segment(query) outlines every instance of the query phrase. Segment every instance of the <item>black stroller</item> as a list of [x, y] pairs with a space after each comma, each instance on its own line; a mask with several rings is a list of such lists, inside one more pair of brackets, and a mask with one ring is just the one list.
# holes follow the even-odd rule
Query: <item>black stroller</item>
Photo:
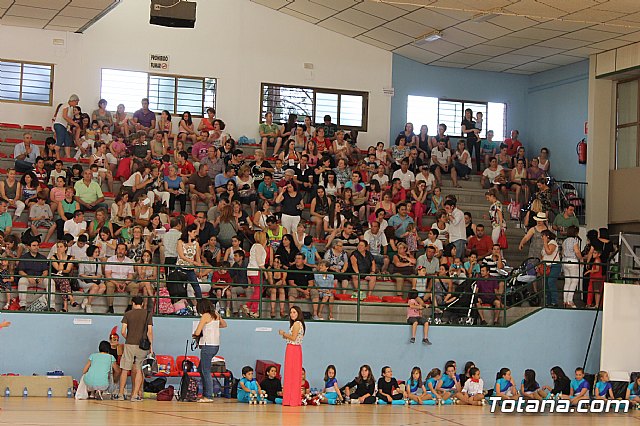
[[476, 297], [477, 286], [473, 280], [466, 279], [464, 280], [453, 280], [458, 283], [455, 288], [455, 293], [456, 299], [449, 303], [439, 306], [436, 310], [434, 317], [434, 324], [448, 324], [473, 325], [477, 318], [477, 311], [474, 305]]
[[[520, 266], [511, 270], [507, 276], [505, 291], [506, 301], [508, 306], [513, 306], [527, 299], [535, 293], [532, 288], [532, 284], [537, 278], [536, 268], [540, 262], [539, 258], [531, 257], [524, 260]], [[535, 300], [531, 300], [530, 303], [534, 304]]]

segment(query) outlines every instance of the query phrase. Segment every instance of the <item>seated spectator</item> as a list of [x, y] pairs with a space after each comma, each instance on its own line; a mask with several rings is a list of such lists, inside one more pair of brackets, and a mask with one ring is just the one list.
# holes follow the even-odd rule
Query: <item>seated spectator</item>
[[32, 143], [33, 137], [31, 133], [27, 132], [23, 134], [23, 142], [15, 144], [13, 157], [15, 161], [15, 170], [20, 173], [25, 173], [33, 170], [34, 164], [36, 163], [36, 159], [40, 156], [40, 151], [38, 146]]
[[84, 213], [80, 210], [76, 210], [72, 218], [65, 221], [63, 229], [65, 234], [70, 234], [76, 241], [79, 235], [87, 233], [87, 224], [84, 218]]
[[337, 130], [335, 133], [335, 138], [333, 141], [333, 153], [336, 160], [343, 159], [348, 161], [352, 155], [352, 151], [351, 146], [345, 139], [345, 134], [343, 130]]
[[173, 212], [178, 211], [175, 209], [176, 199], [179, 203], [180, 207], [180, 212], [185, 215], [186, 211], [186, 201], [187, 199], [185, 182], [183, 181], [182, 177], [178, 175], [176, 166], [172, 165], [169, 168], [169, 174], [163, 178], [165, 191], [169, 193], [169, 210]]
[[242, 204], [250, 207], [252, 214], [255, 213], [256, 207], [256, 201], [259, 199], [254, 185], [254, 181], [252, 176], [250, 167], [245, 164], [239, 169], [237, 174], [235, 177], [235, 181], [238, 189], [239, 201]]
[[[376, 262], [372, 254], [369, 250], [369, 246], [366, 240], [360, 240], [356, 250], [351, 253], [350, 260], [350, 272], [353, 273], [352, 277], [352, 281], [354, 288], [356, 297], [360, 297], [360, 295], [366, 294], [366, 296], [371, 296], [376, 284], [376, 278], [375, 274], [377, 273]], [[361, 284], [363, 281], [367, 283], [366, 293]]]
[[220, 194], [226, 191], [226, 186], [229, 181], [233, 181], [235, 174], [235, 169], [229, 166], [228, 165], [225, 169], [224, 173], [219, 174], [215, 177], [214, 184], [215, 189], [216, 193]]
[[246, 269], [248, 266], [249, 260], [247, 259], [244, 251], [240, 250], [234, 252], [234, 269], [229, 271], [232, 279], [233, 284], [231, 288], [232, 301], [231, 306], [233, 315], [238, 316], [241, 308], [245, 315], [252, 317], [256, 317], [249, 309], [245, 301], [237, 301], [242, 296], [249, 296], [247, 288], [248, 288], [249, 282]]
[[408, 225], [414, 223], [414, 221], [408, 214], [407, 205], [404, 203], [399, 203], [397, 207], [398, 212], [390, 218], [388, 222], [389, 226], [393, 228], [396, 238], [400, 239], [404, 238], [405, 233], [406, 234]]
[[390, 261], [388, 254], [387, 256], [388, 244], [385, 233], [380, 229], [380, 223], [374, 220], [370, 224], [370, 229], [364, 233], [363, 240], [368, 243], [369, 251], [381, 272], [384, 274], [388, 273], [388, 269]]
[[435, 257], [439, 258], [442, 254], [443, 249], [443, 245], [442, 241], [438, 239], [439, 233], [440, 233], [438, 229], [434, 227], [429, 230], [427, 234], [427, 238], [423, 242], [423, 246], [426, 247], [432, 246], [435, 250]]
[[267, 153], [267, 147], [274, 147], [273, 156], [277, 158], [282, 142], [280, 127], [278, 124], [273, 123], [273, 113], [269, 111], [265, 115], [265, 123], [259, 124], [259, 132], [261, 139], [261, 147], [263, 152]]
[[[47, 229], [43, 242], [46, 243], [56, 230], [56, 224], [53, 220], [53, 213], [49, 205], [46, 204], [46, 198], [39, 194], [36, 204], [31, 207], [29, 215], [31, 232], [35, 236], [39, 236], [38, 227], [43, 227]], [[11, 230], [11, 218], [9, 214], [5, 212], [6, 213], [0, 214], [0, 230], [7, 232], [6, 220], [8, 219], [9, 234]], [[0, 212], [2, 212], [2, 203], [6, 207], [6, 203], [3, 199], [0, 203]]]
[[337, 161], [337, 166], [333, 170], [336, 175], [339, 185], [342, 189], [351, 178], [351, 170], [348, 166], [347, 160], [341, 159]]
[[189, 187], [191, 206], [191, 211], [193, 212], [197, 211], [197, 203], [202, 202], [208, 205], [209, 208], [214, 206], [216, 195], [211, 180], [208, 175], [208, 166], [205, 164], [201, 164], [198, 169], [197, 173], [191, 175], [188, 181]]
[[550, 171], [550, 167], [551, 167], [549, 159], [549, 152], [548, 148], [544, 147], [540, 149], [540, 155], [537, 157], [538, 161], [538, 166], [544, 173], [548, 175]]
[[109, 387], [109, 376], [113, 370], [116, 377], [120, 375], [121, 371], [119, 366], [114, 356], [110, 353], [111, 347], [110, 343], [106, 341], [102, 341], [99, 345], [99, 353], [95, 353], [91, 354], [85, 366], [84, 366], [82, 379], [87, 387], [88, 392], [92, 393], [95, 400], [103, 400], [102, 392], [106, 391]]
[[427, 275], [434, 275], [439, 271], [440, 262], [436, 256], [436, 247], [432, 245], [428, 245], [426, 249], [425, 253], [418, 257], [416, 263], [416, 267], [419, 268], [421, 267], [425, 269]]
[[499, 244], [494, 244], [492, 248], [492, 252], [488, 255], [482, 258], [482, 265], [488, 266], [489, 270], [489, 275], [492, 277], [499, 277], [498, 269], [503, 269], [506, 264], [506, 260], [502, 257], [502, 251]]
[[[107, 259], [108, 264], [105, 267], [105, 276], [107, 280], [106, 284], [107, 304], [108, 306], [107, 313], [114, 313], [113, 307], [114, 299], [113, 294], [128, 292], [130, 297], [137, 296], [139, 292], [139, 283], [134, 281], [135, 273], [133, 264], [133, 260], [126, 256], [128, 249], [126, 244], [120, 243], [117, 247], [115, 255]], [[128, 309], [132, 308], [130, 300], [128, 302]]]
[[[11, 234], [13, 224], [11, 214], [7, 212], [8, 206], [8, 202], [4, 199], [0, 199], [0, 230], [6, 235]], [[35, 232], [34, 235], [38, 235]]]
[[481, 142], [480, 150], [481, 156], [484, 161], [485, 168], [489, 166], [489, 159], [492, 157], [496, 157], [498, 153], [499, 145], [498, 143], [493, 141], [494, 134], [494, 130], [488, 130], [486, 139]]
[[519, 160], [522, 160], [524, 164], [524, 168], [526, 169], [528, 164], [527, 158], [525, 152], [525, 148], [521, 146], [522, 147], [519, 147], [515, 155], [511, 157], [511, 163], [510, 167], [511, 169], [515, 168]]
[[528, 178], [527, 171], [525, 167], [525, 160], [519, 158], [516, 163], [514, 168], [511, 170], [509, 180], [507, 184], [504, 188], [509, 189], [515, 191], [515, 202], [520, 204], [521, 200], [520, 197], [522, 189], [524, 189], [524, 199], [528, 200], [528, 192], [529, 187], [526, 184]]
[[187, 138], [191, 139], [192, 144], [197, 144], [197, 136], [193, 122], [191, 114], [189, 111], [184, 111], [182, 115], [179, 123], [177, 135], [174, 138], [174, 148], [176, 145], [176, 141], [181, 140], [185, 145], [187, 141]]
[[511, 137], [505, 139], [501, 145], [501, 149], [503, 146], [507, 148], [507, 153], [510, 157], [516, 155], [518, 148], [523, 145], [519, 139], [519, 131], [514, 129], [510, 132]]
[[498, 164], [498, 160], [494, 157], [489, 158], [489, 165], [483, 172], [481, 179], [481, 184], [483, 188], [488, 188], [494, 185], [498, 185], [506, 183], [505, 172], [503, 167]]
[[396, 144], [390, 148], [389, 154], [392, 160], [391, 165], [391, 169], [395, 171], [396, 170], [400, 169], [402, 160], [408, 156], [410, 151], [407, 142], [405, 135], [400, 134], [396, 140]]
[[442, 174], [450, 174], [457, 173], [452, 166], [451, 150], [447, 149], [445, 140], [441, 139], [438, 143], [437, 148], [432, 150], [431, 160], [432, 164], [430, 168], [431, 173], [435, 175], [438, 187], [442, 185]]
[[505, 145], [501, 146], [500, 151], [497, 157], [496, 156], [497, 162], [497, 164], [503, 168], [506, 174], [510, 171], [511, 167], [511, 156], [507, 154], [507, 149]]
[[21, 197], [27, 209], [36, 204], [37, 200], [38, 193], [40, 188], [39, 187], [37, 179], [33, 172], [26, 172], [22, 177], [20, 182], [22, 191]]
[[415, 176], [418, 174], [420, 169], [424, 162], [418, 157], [418, 149], [416, 146], [412, 146], [409, 151], [409, 155], [406, 157], [408, 161], [408, 170], [412, 172]]
[[90, 169], [88, 169], [83, 172], [83, 179], [77, 182], [74, 187], [76, 193], [75, 198], [80, 205], [81, 210], [85, 211], [88, 210], [94, 210], [100, 207], [109, 208], [104, 202], [105, 198], [99, 184], [92, 179], [92, 173]]
[[397, 245], [397, 253], [393, 258], [396, 293], [401, 296], [403, 295], [403, 289], [405, 281], [412, 281], [408, 277], [414, 274], [417, 261], [409, 251], [407, 244], [403, 242], [399, 242]]
[[319, 293], [316, 288], [311, 268], [305, 265], [305, 257], [302, 253], [298, 253], [293, 264], [289, 269], [287, 273], [287, 279], [289, 287], [288, 291], [289, 305], [299, 304], [298, 299], [310, 299], [312, 303], [313, 319], [319, 321], [318, 311]]
[[332, 233], [327, 240], [327, 245], [330, 245], [334, 240], [343, 242], [343, 244], [349, 246], [353, 248], [357, 246], [360, 240], [358, 236], [354, 231], [354, 225], [350, 222], [345, 222], [341, 230], [337, 233], [335, 235]]
[[448, 216], [447, 212], [443, 209], [437, 211], [435, 215], [436, 221], [435, 223], [431, 225], [431, 229], [437, 229], [438, 231], [437, 237], [441, 242], [444, 248], [445, 245], [449, 243], [449, 225]]
[[51, 282], [48, 273], [49, 268], [45, 257], [39, 253], [39, 243], [38, 239], [34, 239], [27, 244], [27, 252], [21, 256], [16, 269], [16, 274], [20, 275], [18, 282], [18, 294], [20, 310], [26, 310], [27, 298], [27, 291], [29, 287], [51, 291]]
[[178, 151], [176, 149], [177, 156], [176, 160], [176, 164], [178, 168], [178, 173], [185, 181], [190, 178], [191, 175], [195, 173], [195, 168], [193, 164], [188, 160], [188, 155], [186, 151], [182, 150]]
[[496, 325], [499, 323], [500, 313], [504, 307], [501, 301], [501, 295], [503, 292], [503, 284], [491, 278], [489, 265], [483, 264], [480, 269], [481, 279], [476, 282], [477, 288], [477, 300], [476, 305], [481, 325], [487, 325], [487, 321], [485, 319], [485, 310], [483, 305], [489, 305], [494, 309], [493, 314], [493, 321], [490, 325]]
[[156, 117], [154, 112], [149, 110], [149, 101], [147, 98], [143, 98], [141, 101], [142, 108], [137, 111], [133, 114], [133, 122], [135, 131], [139, 132], [143, 132], [151, 136], [155, 133], [156, 125]]
[[452, 173], [452, 178], [454, 187], [460, 188], [461, 186], [457, 182], [458, 177], [464, 180], [469, 180], [469, 175], [472, 170], [472, 162], [471, 155], [466, 148], [466, 144], [464, 140], [459, 140], [456, 151], [453, 153], [452, 157], [453, 165], [455, 169], [456, 173]]
[[204, 164], [208, 166], [208, 176], [213, 180], [219, 174], [224, 172], [225, 168], [224, 160], [220, 156], [219, 150], [212, 146], [209, 146], [204, 156], [201, 157], [200, 164]]
[[81, 305], [82, 309], [87, 313], [93, 313], [93, 309], [92, 305], [95, 295], [100, 295], [105, 293], [106, 289], [105, 281], [103, 281], [102, 265], [97, 262], [101, 256], [101, 252], [99, 246], [91, 245], [87, 247], [86, 253], [88, 262], [80, 263], [78, 266], [78, 283], [81, 289], [87, 292], [89, 296], [85, 297]]
[[415, 176], [413, 172], [409, 170], [409, 161], [407, 158], [403, 158], [400, 163], [399, 169], [394, 172], [392, 176], [392, 180], [399, 179], [402, 187], [405, 191], [409, 191], [413, 186], [415, 182]]
[[489, 254], [492, 251], [493, 243], [492, 239], [489, 235], [485, 234], [485, 228], [483, 224], [476, 224], [476, 230], [475, 235], [469, 238], [466, 250], [468, 256], [473, 250], [479, 258], [483, 258]]
[[73, 307], [79, 306], [78, 304], [73, 296], [70, 282], [70, 278], [74, 265], [71, 261], [75, 258], [67, 253], [67, 243], [64, 241], [58, 241], [55, 246], [56, 248], [56, 254], [52, 255], [51, 269], [56, 291], [62, 294], [63, 306], [60, 312], [67, 312], [69, 301]]

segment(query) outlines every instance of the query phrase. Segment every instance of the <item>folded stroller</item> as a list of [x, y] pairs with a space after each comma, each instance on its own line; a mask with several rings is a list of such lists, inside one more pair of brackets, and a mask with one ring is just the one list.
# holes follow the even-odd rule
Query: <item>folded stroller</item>
[[521, 265], [510, 272], [507, 278], [505, 292], [507, 304], [509, 306], [515, 305], [524, 300], [534, 293], [532, 288], [532, 284], [537, 278], [536, 267], [541, 262], [539, 258], [531, 257], [523, 261]]

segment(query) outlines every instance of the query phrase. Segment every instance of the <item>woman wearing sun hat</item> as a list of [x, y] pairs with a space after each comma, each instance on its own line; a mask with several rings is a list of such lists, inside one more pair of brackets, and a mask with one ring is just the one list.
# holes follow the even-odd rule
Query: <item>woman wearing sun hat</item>
[[535, 226], [529, 229], [522, 239], [519, 245], [519, 250], [522, 251], [526, 243], [530, 242], [528, 254], [528, 257], [540, 258], [542, 249], [543, 247], [542, 232], [549, 229], [547, 222], [547, 216], [545, 212], [538, 212], [534, 217], [536, 224]]

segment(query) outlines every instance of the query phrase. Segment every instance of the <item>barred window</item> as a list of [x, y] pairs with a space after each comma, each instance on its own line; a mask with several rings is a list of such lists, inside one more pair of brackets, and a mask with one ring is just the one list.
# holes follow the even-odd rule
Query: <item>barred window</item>
[[112, 108], [119, 104], [124, 104], [127, 111], [134, 111], [140, 108], [140, 100], [145, 97], [149, 99], [149, 108], [156, 113], [167, 110], [172, 114], [181, 114], [185, 111], [190, 111], [194, 117], [201, 117], [205, 115], [205, 110], [210, 107], [215, 108], [216, 98], [217, 80], [213, 78], [194, 77], [173, 75], [152, 74], [144, 72], [128, 71], [108, 69], [102, 69], [101, 97], [107, 100]]
[[49, 106], [52, 104], [54, 65], [50, 64], [36, 63], [0, 59], [0, 101], [44, 105]]
[[333, 122], [343, 129], [352, 130], [366, 131], [367, 127], [368, 99], [368, 92], [361, 92], [308, 87], [292, 86], [264, 83], [261, 86], [261, 113], [260, 122], [264, 119], [266, 112], [273, 112], [275, 122], [283, 123], [287, 121], [289, 114], [297, 114], [299, 122], [303, 122], [306, 115], [310, 116], [315, 123], [323, 123], [325, 115], [330, 115]]

